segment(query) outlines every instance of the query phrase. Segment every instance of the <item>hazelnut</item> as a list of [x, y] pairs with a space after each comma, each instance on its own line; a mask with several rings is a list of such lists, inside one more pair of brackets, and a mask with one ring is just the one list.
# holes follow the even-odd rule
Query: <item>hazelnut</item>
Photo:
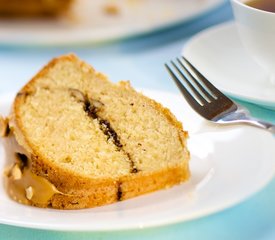
[[91, 102], [92, 105], [96, 108], [101, 108], [104, 104], [101, 102], [97, 100], [92, 99]]
[[12, 168], [11, 171], [11, 175], [14, 180], [18, 180], [22, 178], [22, 174], [21, 170], [18, 165], [19, 164], [15, 164]]
[[76, 89], [70, 88], [69, 90], [71, 94], [71, 96], [75, 98], [77, 101], [81, 102], [85, 102], [85, 98], [84, 94], [80, 91]]
[[33, 196], [33, 188], [30, 186], [25, 189], [26, 194], [26, 198], [29, 200], [31, 200]]

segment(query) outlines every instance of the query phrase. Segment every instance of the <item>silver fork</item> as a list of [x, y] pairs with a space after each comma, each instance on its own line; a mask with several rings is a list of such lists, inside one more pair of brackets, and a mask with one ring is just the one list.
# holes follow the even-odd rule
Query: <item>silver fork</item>
[[165, 66], [178, 88], [192, 108], [200, 115], [204, 118], [210, 121], [222, 124], [234, 124], [243, 123], [255, 126], [259, 128], [266, 129], [275, 135], [275, 125], [252, 117], [247, 109], [241, 106], [226, 96], [212, 84], [185, 58], [183, 56], [181, 59], [177, 58], [177, 62], [171, 61], [171, 68], [167, 63]]

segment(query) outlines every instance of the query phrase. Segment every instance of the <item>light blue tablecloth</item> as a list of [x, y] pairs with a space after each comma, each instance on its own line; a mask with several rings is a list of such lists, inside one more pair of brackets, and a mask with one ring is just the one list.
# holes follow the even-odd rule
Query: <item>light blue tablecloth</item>
[[[113, 81], [130, 79], [134, 87], [156, 89], [177, 92], [176, 88], [169, 78], [163, 67], [163, 63], [179, 55], [184, 44], [188, 39], [201, 30], [207, 27], [232, 19], [230, 4], [226, 3], [216, 11], [212, 12], [197, 19], [165, 31], [129, 40], [96, 47], [74, 48], [20, 48], [0, 46], [0, 94], [17, 90], [51, 58], [58, 55], [73, 52], [83, 59], [90, 63], [98, 70], [104, 72], [111, 77]], [[257, 240], [275, 240], [275, 179], [267, 187], [246, 201], [234, 207], [204, 218], [163, 227], [141, 230], [117, 232], [99, 232], [95, 233], [85, 232], [59, 232], [27, 229], [4, 225], [0, 225], [0, 239], [6, 240], [21, 239], [39, 239], [43, 240], [58, 239], [63, 240], [80, 239], [162, 239], [209, 240], [215, 239], [232, 240], [242, 239]], [[252, 104], [242, 103], [248, 107], [255, 116], [275, 122], [275, 112], [258, 107]]]

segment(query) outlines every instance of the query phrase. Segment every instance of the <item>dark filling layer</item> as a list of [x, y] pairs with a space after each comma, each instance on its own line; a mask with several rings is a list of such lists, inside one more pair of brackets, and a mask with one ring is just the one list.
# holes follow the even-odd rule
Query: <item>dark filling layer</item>
[[118, 182], [117, 195], [117, 201], [121, 201], [122, 199], [122, 195], [121, 182]]
[[16, 159], [19, 161], [17, 162], [21, 170], [28, 165], [28, 157], [24, 154], [20, 153], [16, 152], [18, 153], [14, 153], [16, 154]]
[[139, 171], [135, 165], [133, 160], [131, 160], [131, 158], [130, 154], [125, 152], [127, 156], [130, 161], [131, 171], [129, 172], [133, 173], [137, 173]]
[[104, 119], [101, 119], [97, 114], [98, 108], [96, 107], [86, 98], [84, 104], [84, 110], [88, 115], [90, 117], [94, 119], [98, 119], [98, 120], [100, 127], [100, 128], [107, 137], [107, 140], [111, 139], [111, 140], [118, 148], [122, 148], [123, 146], [120, 142], [120, 141], [117, 134], [108, 121]]
[[114, 129], [112, 127], [109, 121], [98, 116], [98, 112], [100, 107], [104, 106], [104, 104], [99, 101], [93, 99], [89, 99], [88, 96], [83, 94], [83, 93], [78, 90], [74, 89], [70, 89], [71, 95], [77, 99], [77, 101], [81, 102], [83, 104], [83, 108], [87, 115], [93, 119], [97, 119], [101, 129], [103, 133], [107, 136], [107, 140], [111, 140], [116, 147], [117, 147], [119, 151], [123, 151], [126, 156], [128, 157], [130, 164], [130, 173], [136, 173], [139, 171], [135, 165], [134, 161], [132, 159], [130, 154], [126, 152], [123, 148], [123, 144], [121, 143], [118, 135]]
[[20, 98], [21, 97], [26, 98], [34, 93], [35, 92], [28, 90], [30, 91], [21, 91], [17, 93], [16, 98]]

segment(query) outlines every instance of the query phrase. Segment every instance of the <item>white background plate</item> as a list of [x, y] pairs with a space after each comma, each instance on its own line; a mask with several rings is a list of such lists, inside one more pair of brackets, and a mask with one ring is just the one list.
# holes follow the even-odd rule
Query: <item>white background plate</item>
[[[56, 21], [44, 20], [30, 20], [4, 21], [3, 18], [0, 22], [0, 44], [17, 45], [49, 45], [88, 44], [134, 36], [165, 28], [191, 19], [211, 10], [225, 2], [224, 0], [175, 0], [171, 1], [163, 0], [91, 0], [77, 0], [74, 9], [69, 17], [64, 17]], [[104, 8], [109, 5], [114, 5], [118, 7], [119, 11], [118, 15], [109, 15], [104, 12]]]
[[[196, 218], [204, 216], [226, 208], [243, 200], [260, 189], [272, 179], [274, 174], [275, 139], [272, 135], [259, 129], [245, 126], [223, 127], [207, 124], [189, 108], [181, 96], [170, 94], [166, 92], [144, 91], [145, 94], [161, 102], [172, 110], [184, 124], [185, 128], [189, 130], [190, 135], [189, 146], [191, 153], [191, 168], [192, 176], [190, 182], [169, 189], [149, 194], [125, 201], [106, 206], [90, 209], [66, 211], [62, 210], [44, 209], [21, 205], [8, 198], [3, 188], [3, 177], [0, 178], [0, 223], [33, 228], [74, 231], [84, 230], [89, 231], [133, 229], [164, 225]], [[0, 114], [6, 114], [12, 99], [12, 95], [0, 97]], [[5, 162], [3, 149], [0, 147], [0, 170], [2, 173]]]
[[270, 84], [268, 76], [258, 64], [248, 55], [239, 38], [236, 26], [233, 22], [230, 22], [207, 29], [195, 36], [184, 46], [183, 55], [191, 61], [209, 80], [221, 90], [239, 99], [251, 102], [270, 108], [275, 109], [275, 85]]

